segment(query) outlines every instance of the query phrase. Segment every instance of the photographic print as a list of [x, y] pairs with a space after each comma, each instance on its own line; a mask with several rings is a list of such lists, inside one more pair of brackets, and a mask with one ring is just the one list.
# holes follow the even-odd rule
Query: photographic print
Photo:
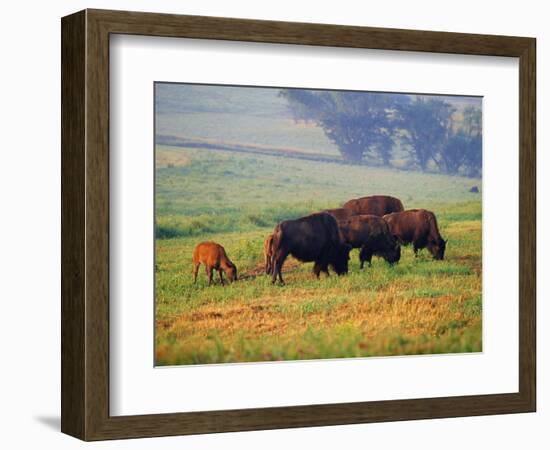
[[155, 86], [155, 366], [481, 352], [482, 348], [482, 98], [477, 96], [245, 86], [236, 86], [157, 82]]

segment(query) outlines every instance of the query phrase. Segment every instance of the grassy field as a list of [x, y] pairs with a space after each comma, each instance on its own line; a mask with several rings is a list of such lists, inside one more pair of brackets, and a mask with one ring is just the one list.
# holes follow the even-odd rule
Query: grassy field
[[[281, 157], [159, 146], [156, 150], [156, 365], [162, 365], [330, 358], [481, 351], [481, 195], [467, 192], [472, 185], [481, 186], [481, 180], [332, 163], [299, 160]], [[376, 257], [371, 268], [359, 269], [357, 249], [351, 253], [350, 273], [342, 278], [334, 275], [316, 280], [311, 272], [312, 264], [301, 264], [288, 257], [284, 267], [286, 286], [273, 286], [263, 271], [263, 240], [279, 221], [340, 205], [349, 198], [382, 193], [400, 197], [407, 208], [421, 207], [433, 210], [437, 215], [442, 236], [449, 240], [445, 261], [433, 261], [426, 250], [416, 259], [411, 248], [404, 248], [400, 262], [392, 268]], [[192, 284], [192, 252], [195, 245], [203, 240], [213, 240], [223, 245], [239, 271], [239, 282], [223, 287], [218, 283], [208, 288], [206, 274], [201, 270], [197, 284]]]

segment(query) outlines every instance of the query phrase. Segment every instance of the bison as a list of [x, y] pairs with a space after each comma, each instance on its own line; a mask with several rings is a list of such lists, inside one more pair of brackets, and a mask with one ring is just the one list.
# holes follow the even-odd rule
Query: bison
[[336, 208], [332, 209], [328, 209], [324, 211], [330, 214], [335, 218], [338, 223], [349, 219], [355, 214], [350, 209], [342, 208]]
[[373, 215], [381, 217], [387, 214], [404, 211], [403, 203], [398, 198], [382, 195], [376, 195], [374, 196], [369, 196], [350, 200], [343, 205], [343, 208], [347, 209], [353, 212], [354, 215], [364, 214]]
[[359, 256], [361, 269], [363, 269], [365, 260], [370, 267], [373, 254], [382, 257], [392, 265], [396, 263], [400, 260], [401, 252], [399, 242], [391, 233], [388, 225], [384, 219], [380, 217], [372, 215], [359, 215], [351, 217], [348, 221], [339, 222], [340, 230], [344, 241], [354, 248], [360, 248]]
[[413, 209], [407, 211], [388, 214], [383, 217], [388, 223], [391, 233], [396, 236], [401, 244], [406, 245], [412, 243], [415, 255], [418, 256], [418, 250], [428, 248], [435, 260], [443, 260], [447, 241], [443, 240], [439, 231], [436, 218], [433, 212], [423, 209]]
[[349, 253], [352, 247], [345, 244], [342, 240], [336, 220], [329, 213], [321, 212], [294, 220], [283, 221], [276, 226], [273, 234], [272, 253], [272, 283], [276, 282], [278, 275], [280, 283], [284, 284], [282, 276], [282, 265], [289, 254], [303, 262], [314, 262], [313, 272], [319, 278], [320, 272], [324, 272], [328, 275], [329, 264], [339, 276], [348, 272]]
[[266, 274], [271, 274], [272, 270], [272, 268], [271, 262], [272, 256], [273, 234], [269, 234], [271, 235], [267, 236], [264, 242], [264, 246], [265, 266], [265, 270]]
[[198, 271], [200, 264], [204, 264], [209, 281], [208, 285], [211, 286], [213, 275], [213, 270], [218, 270], [221, 283], [224, 286], [224, 281], [222, 273], [224, 271], [231, 283], [237, 279], [237, 268], [228, 257], [225, 251], [224, 247], [214, 242], [202, 242], [195, 247], [193, 254], [194, 271], [193, 269], [194, 284], [196, 283]]

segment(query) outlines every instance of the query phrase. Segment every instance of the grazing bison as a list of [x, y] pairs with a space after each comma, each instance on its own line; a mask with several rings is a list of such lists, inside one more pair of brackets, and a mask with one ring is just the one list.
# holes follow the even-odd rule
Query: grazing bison
[[340, 222], [345, 221], [351, 218], [354, 214], [350, 209], [342, 208], [337, 208], [333, 209], [328, 209], [324, 211], [330, 214], [335, 218], [337, 222]]
[[213, 270], [218, 270], [221, 283], [224, 286], [224, 282], [222, 272], [225, 272], [226, 275], [231, 282], [237, 280], [237, 268], [228, 257], [225, 251], [224, 247], [214, 242], [202, 242], [195, 247], [193, 254], [194, 270], [193, 269], [194, 283], [196, 283], [198, 270], [201, 263], [205, 265], [206, 273], [209, 279], [209, 286], [211, 285], [213, 276]]
[[381, 217], [389, 213], [405, 211], [401, 200], [394, 197], [381, 195], [376, 195], [374, 196], [369, 196], [350, 200], [343, 205], [343, 208], [348, 209], [356, 215], [363, 214], [375, 215]]
[[390, 228], [391, 233], [396, 236], [400, 243], [404, 245], [412, 243], [416, 257], [419, 249], [428, 248], [435, 260], [443, 260], [447, 241], [443, 240], [439, 231], [436, 218], [433, 212], [422, 209], [412, 209], [407, 211], [388, 214], [383, 217], [387, 222]]
[[372, 215], [359, 215], [351, 217], [348, 221], [339, 222], [340, 230], [344, 241], [354, 248], [361, 248], [359, 257], [362, 270], [365, 261], [371, 266], [372, 255], [383, 257], [386, 261], [392, 265], [400, 260], [401, 253], [399, 244], [397, 240], [391, 233], [388, 225], [384, 219], [380, 217]]
[[284, 284], [282, 276], [282, 265], [289, 254], [303, 262], [315, 262], [313, 270], [318, 279], [321, 271], [328, 275], [328, 266], [330, 265], [338, 275], [347, 273], [348, 269], [349, 254], [351, 247], [343, 243], [336, 220], [329, 213], [321, 212], [297, 219], [284, 221], [278, 224], [274, 230], [272, 248], [272, 282], [275, 283], [278, 275], [280, 283]]
[[266, 274], [271, 274], [272, 270], [272, 268], [271, 262], [272, 256], [273, 234], [271, 234], [265, 239], [264, 244], [265, 266], [265, 270]]

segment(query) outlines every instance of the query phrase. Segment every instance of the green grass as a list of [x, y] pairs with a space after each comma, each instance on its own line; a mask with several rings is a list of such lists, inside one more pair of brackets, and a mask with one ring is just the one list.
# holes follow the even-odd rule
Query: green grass
[[[482, 181], [474, 179], [309, 161], [278, 157], [158, 146], [156, 158], [166, 164], [159, 164], [156, 175], [156, 361], [158, 365], [321, 358], [481, 351], [481, 195], [468, 193], [468, 188]], [[279, 221], [338, 205], [351, 198], [380, 193], [395, 195], [402, 199], [406, 208], [423, 207], [436, 212], [443, 237], [449, 240], [445, 261], [434, 261], [425, 249], [417, 259], [410, 248], [403, 248], [401, 263], [391, 267], [376, 257], [371, 268], [360, 270], [357, 249], [351, 253], [350, 272], [347, 276], [313, 277], [310, 264], [300, 264], [289, 258], [284, 267], [286, 286], [273, 286], [263, 271], [263, 240]], [[239, 282], [223, 287], [217, 283], [209, 288], [203, 269], [195, 286], [192, 282], [192, 252], [195, 245], [203, 240], [213, 240], [223, 245], [239, 271]]]
[[426, 207], [437, 209], [439, 221], [443, 224], [449, 222], [481, 219], [481, 209], [471, 206], [480, 202], [480, 194], [472, 194], [467, 191], [474, 184], [481, 184], [476, 179], [384, 169], [300, 160], [273, 156], [251, 155], [202, 149], [187, 149], [161, 146], [156, 149], [162, 159], [169, 153], [183, 155], [190, 162], [182, 166], [164, 167], [157, 170], [156, 201], [157, 237], [164, 238], [195, 236], [226, 231], [247, 231], [263, 227], [271, 228], [281, 220], [299, 217], [311, 212], [339, 206], [350, 198], [379, 193], [394, 195], [402, 199], [406, 207]]

